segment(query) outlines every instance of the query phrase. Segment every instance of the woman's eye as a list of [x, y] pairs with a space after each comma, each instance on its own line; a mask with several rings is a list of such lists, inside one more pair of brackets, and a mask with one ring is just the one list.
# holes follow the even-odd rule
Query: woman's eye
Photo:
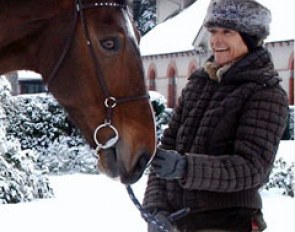
[[214, 29], [208, 29], [208, 32], [212, 35], [216, 34], [216, 30]]
[[224, 33], [226, 35], [232, 35], [234, 32], [231, 30], [224, 30], [223, 34]]
[[112, 51], [117, 51], [119, 48], [119, 41], [115, 38], [107, 38], [102, 40], [101, 41], [101, 45], [104, 49]]

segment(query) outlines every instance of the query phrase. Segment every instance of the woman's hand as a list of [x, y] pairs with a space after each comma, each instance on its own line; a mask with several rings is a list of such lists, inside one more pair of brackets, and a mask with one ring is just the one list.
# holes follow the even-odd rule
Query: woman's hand
[[[156, 219], [160, 222], [165, 225], [165, 226], [168, 231], [172, 231], [172, 227], [171, 223], [168, 218], [169, 214], [168, 212], [164, 211], [160, 211], [154, 214], [155, 219]], [[153, 224], [155, 223], [149, 223], [148, 226], [148, 232], [162, 232], [162, 230], [158, 227], [160, 226]]]
[[154, 171], [158, 177], [168, 179], [179, 179], [184, 177], [186, 172], [187, 165], [187, 161], [185, 157], [180, 154], [176, 151], [172, 150], [166, 150], [158, 148], [156, 152], [155, 156], [151, 164]]

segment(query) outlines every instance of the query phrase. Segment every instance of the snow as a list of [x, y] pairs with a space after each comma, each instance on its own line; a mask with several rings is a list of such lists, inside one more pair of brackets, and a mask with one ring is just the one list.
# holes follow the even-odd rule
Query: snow
[[41, 80], [42, 78], [40, 74], [30, 71], [25, 70], [21, 70], [19, 71], [18, 72], [18, 79], [21, 80]]
[[142, 38], [140, 42], [140, 47], [141, 55], [162, 54], [175, 52], [192, 50], [194, 48], [192, 43], [199, 30], [205, 16], [209, 1], [207, 0], [197, 0], [193, 5], [186, 9], [178, 15], [164, 22], [159, 24], [144, 36]]
[[[122, 184], [111, 180], [103, 175], [92, 175], [74, 174], [76, 175], [52, 176], [50, 178], [56, 197], [52, 199], [41, 200], [30, 203], [25, 203], [14, 205], [0, 205], [1, 231], [18, 232], [47, 232], [51, 231], [78, 232], [92, 232], [107, 231], [111, 232], [120, 231], [134, 231], [139, 232], [145, 229], [145, 222], [141, 219], [137, 210], [129, 199], [127, 192]], [[138, 196], [143, 196], [143, 187], [139, 191], [134, 186], [134, 190]], [[144, 182], [144, 178], [137, 184], [143, 186]]]
[[[148, 33], [142, 37], [140, 44], [140, 51], [143, 56], [150, 55], [171, 53], [192, 50], [194, 49], [193, 42], [200, 29], [207, 10], [208, 5], [210, 1], [206, 0], [198, 0], [188, 8], [184, 10], [178, 15], [158, 25]], [[272, 22], [270, 28], [270, 35], [266, 40], [266, 42], [282, 41], [289, 40], [294, 40], [295, 33], [294, 30], [295, 26], [294, 19], [294, 0], [282, 0], [278, 1], [272, 0], [259, 0], [257, 1], [269, 8], [272, 13]]]
[[[99, 232], [103, 231], [112, 232], [142, 232], [146, 231], [146, 225], [136, 208], [131, 201], [123, 185], [102, 175], [96, 175], [74, 174], [75, 175], [54, 176], [50, 176], [50, 180], [54, 189], [55, 194], [55, 198], [35, 201], [30, 203], [0, 205], [1, 231], [18, 232], [47, 232], [51, 231], [72, 232]], [[268, 224], [268, 228], [265, 232], [295, 232], [294, 220], [295, 216], [295, 202], [294, 198], [283, 196], [273, 191], [262, 191], [265, 218]], [[282, 141], [278, 153], [278, 157], [283, 157], [290, 162], [294, 162], [295, 147], [294, 141]], [[142, 200], [146, 184], [147, 176], [143, 176], [140, 181], [133, 186], [134, 191], [140, 201]]]
[[159, 101], [159, 103], [166, 103], [167, 100], [166, 99], [163, 95], [156, 91], [151, 91], [151, 90], [149, 91], [150, 101]]

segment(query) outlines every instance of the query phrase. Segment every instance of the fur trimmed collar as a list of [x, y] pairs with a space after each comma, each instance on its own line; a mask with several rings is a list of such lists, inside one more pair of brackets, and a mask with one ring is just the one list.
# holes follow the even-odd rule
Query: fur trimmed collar
[[228, 64], [221, 67], [215, 63], [210, 61], [206, 63], [205, 62], [204, 68], [205, 72], [207, 72], [210, 78], [211, 79], [220, 82], [224, 73], [231, 67], [233, 63]]

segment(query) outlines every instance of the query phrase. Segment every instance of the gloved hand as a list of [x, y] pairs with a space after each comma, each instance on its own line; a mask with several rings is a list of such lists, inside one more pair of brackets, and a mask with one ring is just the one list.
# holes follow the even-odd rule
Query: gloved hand
[[[190, 212], [190, 208], [183, 208], [171, 214], [166, 211], [158, 211], [156, 208], [153, 213], [151, 213], [158, 221], [165, 225], [166, 228], [169, 232], [178, 231], [177, 229], [172, 226], [172, 222], [174, 222], [186, 216]], [[158, 226], [153, 223], [149, 223], [148, 226], [148, 232], [162, 232], [162, 230]]]
[[[168, 230], [168, 231], [172, 231], [172, 227], [171, 223], [168, 218], [169, 214], [168, 212], [164, 211], [160, 211], [154, 214], [155, 219], [156, 219], [160, 222], [165, 225]], [[153, 223], [149, 223], [148, 226], [148, 232], [162, 232], [158, 226]]]
[[153, 159], [151, 164], [154, 171], [158, 177], [168, 179], [179, 179], [184, 177], [186, 172], [187, 165], [187, 161], [185, 157], [180, 154], [176, 151], [172, 150], [166, 150], [158, 148], [155, 155], [154, 159]]

